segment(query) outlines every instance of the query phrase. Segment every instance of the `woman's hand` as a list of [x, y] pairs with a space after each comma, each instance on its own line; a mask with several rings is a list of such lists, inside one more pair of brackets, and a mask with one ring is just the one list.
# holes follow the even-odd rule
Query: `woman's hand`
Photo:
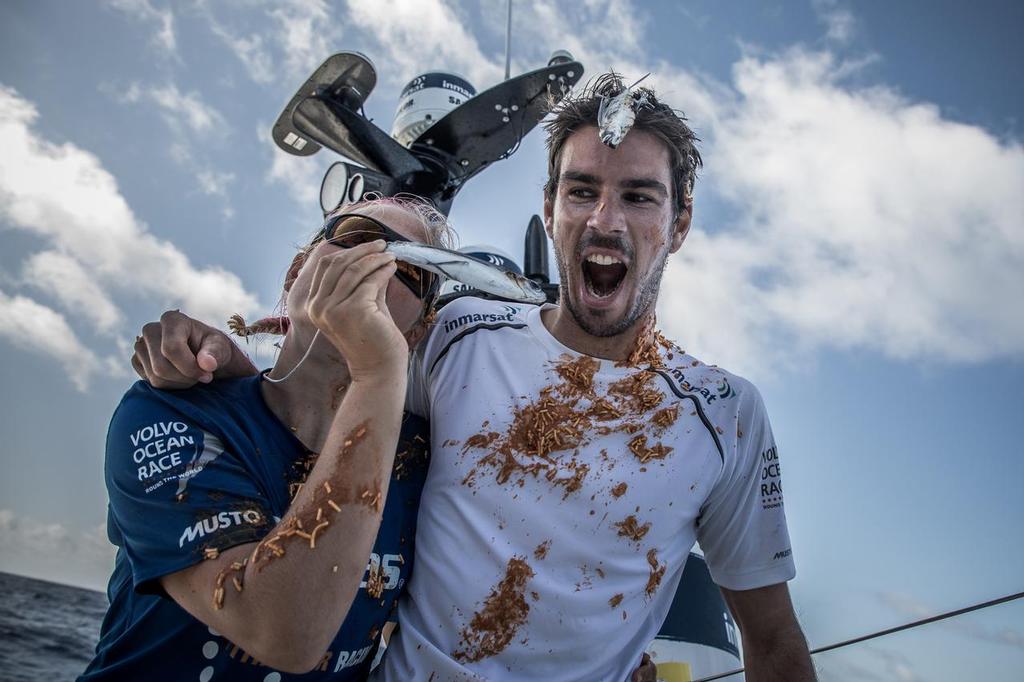
[[382, 240], [343, 250], [329, 245], [322, 247], [331, 250], [321, 256], [315, 269], [306, 308], [309, 318], [343, 355], [353, 381], [375, 377], [381, 372], [406, 371], [408, 360], [408, 344], [391, 316], [386, 300], [388, 285], [396, 270], [394, 255], [384, 250], [386, 245]]

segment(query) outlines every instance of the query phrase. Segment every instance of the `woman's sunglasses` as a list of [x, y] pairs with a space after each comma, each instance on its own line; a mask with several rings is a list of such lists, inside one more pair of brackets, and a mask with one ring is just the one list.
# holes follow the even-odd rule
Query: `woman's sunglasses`
[[[321, 239], [342, 248], [349, 248], [377, 240], [388, 242], [407, 242], [411, 241], [376, 219], [357, 214], [342, 213], [328, 219], [320, 235]], [[440, 278], [431, 272], [398, 260], [397, 265], [396, 277], [427, 305], [431, 305], [436, 298], [440, 287]]]

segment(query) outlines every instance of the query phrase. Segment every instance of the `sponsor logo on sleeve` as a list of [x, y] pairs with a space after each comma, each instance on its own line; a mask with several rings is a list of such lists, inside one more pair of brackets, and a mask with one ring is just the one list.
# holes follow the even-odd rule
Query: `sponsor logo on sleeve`
[[185, 528], [179, 539], [179, 547], [183, 547], [216, 532], [224, 531], [233, 528], [249, 526], [254, 527], [262, 527], [265, 522], [265, 516], [258, 510], [252, 509], [237, 511], [225, 511], [214, 514], [195, 523]]
[[197, 433], [183, 422], [177, 421], [158, 422], [142, 427], [129, 436], [132, 449], [132, 458], [137, 470], [137, 479], [147, 485], [146, 493], [159, 487], [167, 480], [182, 472], [201, 447], [201, 443], [197, 446]]
[[505, 304], [503, 313], [470, 313], [447, 320], [444, 325], [444, 329], [445, 333], [450, 333], [460, 328], [469, 324], [481, 322], [493, 323], [502, 322], [511, 322], [520, 312], [520, 308]]
[[762, 509], [770, 509], [781, 506], [783, 502], [783, 494], [781, 482], [781, 474], [776, 445], [774, 445], [761, 453], [760, 458], [761, 471], [760, 480], [760, 489]]
[[196, 475], [210, 462], [225, 450], [218, 437], [180, 421], [154, 422], [141, 428], [129, 435], [137, 478], [145, 487], [145, 492], [149, 493], [170, 482], [178, 481], [177, 495], [183, 493], [189, 479]]

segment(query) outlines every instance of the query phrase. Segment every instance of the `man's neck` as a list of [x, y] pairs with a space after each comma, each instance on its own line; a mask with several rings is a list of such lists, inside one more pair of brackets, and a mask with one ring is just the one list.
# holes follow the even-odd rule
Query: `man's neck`
[[[329, 431], [334, 413], [340, 405], [350, 381], [347, 365], [339, 353], [323, 335], [315, 335], [317, 330], [300, 328], [293, 324], [284, 341], [277, 361], [261, 385], [261, 391], [268, 408], [310, 451], [319, 452]], [[307, 355], [311, 343], [316, 345]]]
[[579, 353], [602, 359], [617, 361], [626, 361], [637, 347], [637, 335], [650, 332], [649, 316], [642, 317], [630, 327], [616, 335], [604, 337], [595, 336], [583, 330], [566, 307], [561, 305], [541, 311], [541, 320], [547, 330], [562, 344]]

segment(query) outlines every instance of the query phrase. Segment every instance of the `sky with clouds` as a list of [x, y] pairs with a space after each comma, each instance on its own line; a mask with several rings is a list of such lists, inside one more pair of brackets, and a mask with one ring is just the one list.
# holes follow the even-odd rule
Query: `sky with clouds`
[[[786, 469], [787, 505], [799, 573], [791, 589], [809, 640], [815, 647], [1023, 589], [1024, 375], [1024, 202], [1023, 91], [1014, 85], [1024, 13], [1020, 3], [991, 1], [970, 7], [950, 0], [852, 3], [829, 0], [771, 3], [514, 0], [512, 72], [539, 68], [554, 49], [569, 49], [591, 75], [610, 68], [648, 81], [687, 115], [701, 139], [705, 166], [697, 185], [693, 230], [666, 272], [658, 313], [661, 327], [690, 352], [755, 380], [765, 396]], [[317, 228], [319, 184], [332, 152], [301, 159], [277, 151], [268, 135], [273, 121], [298, 86], [326, 56], [341, 50], [359, 50], [374, 60], [380, 81], [365, 108], [381, 127], [390, 129], [400, 88], [416, 74], [439, 68], [461, 74], [482, 91], [503, 78], [505, 0], [392, 0], [387, 2], [110, 0], [95, 3], [17, 2], [0, 3], [0, 366], [4, 441], [0, 449], [0, 569], [100, 588], [113, 558], [104, 536], [103, 443], [109, 415], [131, 381], [130, 344], [140, 325], [172, 306], [221, 324], [231, 313], [257, 314], [274, 308], [290, 253]], [[1024, 664], [1024, 603], [1018, 602], [817, 658], [825, 680], [1016, 680]], [[456, 202], [451, 216], [464, 244], [489, 244], [521, 258], [524, 226], [540, 210], [545, 168], [542, 134], [535, 130], [515, 155], [473, 178]], [[273, 347], [250, 348], [267, 364]]]

